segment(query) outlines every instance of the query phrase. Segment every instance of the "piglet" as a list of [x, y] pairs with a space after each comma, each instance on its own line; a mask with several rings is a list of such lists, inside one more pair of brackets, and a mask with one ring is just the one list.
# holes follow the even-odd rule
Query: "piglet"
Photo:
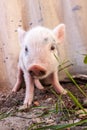
[[34, 93], [34, 86], [35, 86], [39, 89], [44, 89], [42, 83], [45, 84], [51, 84], [58, 93], [65, 94], [68, 92], [60, 85], [58, 77], [58, 66], [59, 64], [55, 56], [59, 57], [59, 55], [58, 44], [62, 42], [64, 38], [65, 32], [65, 26], [64, 24], [60, 24], [53, 30], [40, 26], [34, 28], [26, 32], [20, 28], [18, 30], [19, 38], [21, 46], [21, 50], [19, 58], [18, 71], [16, 84], [12, 90], [12, 92], [17, 92], [21, 85], [23, 77], [24, 77], [25, 82], [26, 86], [26, 90], [24, 102], [24, 105], [28, 107], [32, 104]]

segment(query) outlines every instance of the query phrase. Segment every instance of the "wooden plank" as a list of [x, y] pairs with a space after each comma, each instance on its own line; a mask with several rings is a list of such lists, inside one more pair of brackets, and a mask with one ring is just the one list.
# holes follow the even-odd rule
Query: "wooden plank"
[[[84, 56], [81, 54], [86, 54], [87, 52], [87, 47], [86, 43], [87, 39], [86, 34], [87, 34], [86, 23], [87, 16], [86, 12], [87, 8], [86, 10], [87, 1], [75, 0], [77, 1], [69, 0], [53, 0], [46, 0], [48, 1], [42, 0], [26, 0], [26, 1], [23, 6], [28, 8], [23, 8], [27, 14], [27, 19], [25, 24], [24, 22], [24, 27], [26, 26], [27, 29], [38, 25], [42, 25], [51, 28], [53, 28], [62, 22], [65, 23], [66, 27], [66, 39], [64, 43], [60, 45], [59, 46], [60, 52], [60, 56], [63, 62], [65, 59], [66, 61], [69, 60], [71, 64], [72, 62], [73, 64], [73, 66], [69, 68], [69, 70], [72, 74], [79, 73], [87, 73], [86, 68], [87, 70], [87, 64], [86, 66], [83, 62]], [[24, 20], [25, 18], [25, 13], [23, 16]], [[64, 73], [62, 76], [63, 77]], [[23, 5], [23, 2], [22, 3]]]
[[[2, 2], [0, 2], [0, 17], [1, 15], [0, 22], [0, 86], [2, 86], [1, 84], [5, 83], [6, 84], [10, 84], [7, 86], [13, 86], [15, 82], [16, 78], [17, 68], [18, 54], [19, 56], [20, 47], [18, 42], [17, 29], [19, 26], [23, 26], [24, 29], [27, 30], [38, 25], [46, 26], [47, 27], [52, 29], [60, 23], [62, 22], [65, 23], [66, 27], [66, 39], [63, 44], [59, 44], [60, 53], [62, 61], [67, 60], [71, 60], [69, 61], [75, 65], [71, 67], [70, 66], [69, 70], [72, 74], [83, 73], [87, 74], [87, 65], [84, 65], [83, 61], [84, 57], [82, 54], [86, 54], [87, 52], [87, 25], [86, 20], [87, 22], [87, 1], [77, 0], [73, 1], [73, 0], [27, 0], [2, 0]], [[64, 72], [62, 76], [63, 79], [64, 74]]]
[[[59, 17], [60, 19], [60, 15], [57, 11], [58, 9], [56, 8], [59, 8], [59, 4], [58, 4], [57, 0], [52, 1], [54, 0], [25, 0], [27, 1], [22, 0], [22, 11], [23, 25], [25, 29], [26, 29], [39, 25], [43, 25], [47, 27], [52, 28], [56, 26], [56, 24], [57, 26], [60, 20]], [[57, 1], [57, 5], [56, 3]]]
[[21, 17], [20, 2], [17, 0], [2, 0], [4, 1], [0, 2], [0, 17], [1, 15], [0, 22], [0, 55], [1, 53], [0, 58], [0, 88], [2, 85], [2, 81], [6, 87], [9, 83], [9, 86], [13, 86], [14, 82], [15, 84], [16, 76], [17, 64], [19, 49], [19, 47], [17, 35], [17, 29], [19, 25], [20, 27], [22, 23], [21, 22]]
[[74, 65], [70, 70], [71, 72], [75, 74], [78, 73], [83, 73], [87, 74], [87, 64], [86, 66], [83, 62], [84, 57], [83, 54], [87, 54], [87, 22], [86, 24], [87, 18], [87, 1], [85, 0], [84, 1], [78, 0], [73, 1], [73, 0], [69, 1], [71, 0], [62, 0], [61, 4], [62, 4], [61, 6], [63, 10], [63, 14], [62, 15], [64, 19], [64, 23], [66, 24], [67, 36], [65, 47], [65, 54], [68, 56], [66, 56]]

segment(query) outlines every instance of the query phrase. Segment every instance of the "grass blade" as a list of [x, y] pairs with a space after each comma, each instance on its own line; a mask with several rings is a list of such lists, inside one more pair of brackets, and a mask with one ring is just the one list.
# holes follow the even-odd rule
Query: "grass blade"
[[41, 127], [33, 129], [34, 130], [44, 130], [48, 129], [55, 130], [63, 130], [64, 129], [73, 127], [84, 124], [85, 123], [87, 123], [87, 119], [83, 120], [82, 120], [78, 122], [69, 124], [55, 125], [56, 126], [53, 125]]
[[83, 111], [86, 115], [87, 113], [79, 102], [77, 98], [69, 91], [67, 89], [68, 93], [66, 93], [70, 96], [68, 97], [72, 97], [71, 98], [76, 105], [83, 110]]
[[87, 54], [84, 59], [84, 64], [87, 64]]
[[73, 78], [69, 72], [65, 69], [64, 70], [68, 77], [75, 85], [83, 95], [87, 98], [87, 96], [84, 92], [79, 86]]

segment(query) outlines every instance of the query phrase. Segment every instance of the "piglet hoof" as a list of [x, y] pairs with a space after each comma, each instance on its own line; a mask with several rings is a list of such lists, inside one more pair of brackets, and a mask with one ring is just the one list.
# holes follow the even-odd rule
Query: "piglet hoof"
[[12, 93], [16, 93], [16, 90], [12, 89]]
[[62, 93], [64, 95], [68, 94], [67, 93], [67, 90], [64, 89]]
[[13, 88], [12, 91], [12, 93], [16, 93], [17, 92], [15, 88]]
[[20, 106], [18, 110], [21, 111], [28, 111], [30, 107], [30, 105], [26, 104], [22, 104], [24, 105]]
[[12, 92], [16, 93], [19, 89], [21, 87], [17, 84], [16, 83], [12, 90]]
[[15, 87], [12, 89], [12, 93], [16, 93], [17, 91]]

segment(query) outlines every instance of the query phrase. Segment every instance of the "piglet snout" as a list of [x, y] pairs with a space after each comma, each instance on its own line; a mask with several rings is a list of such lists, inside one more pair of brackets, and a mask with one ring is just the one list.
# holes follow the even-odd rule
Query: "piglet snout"
[[34, 77], [40, 77], [45, 75], [46, 74], [46, 70], [42, 67], [38, 65], [34, 65], [29, 69], [29, 73], [32, 77], [36, 76]]

